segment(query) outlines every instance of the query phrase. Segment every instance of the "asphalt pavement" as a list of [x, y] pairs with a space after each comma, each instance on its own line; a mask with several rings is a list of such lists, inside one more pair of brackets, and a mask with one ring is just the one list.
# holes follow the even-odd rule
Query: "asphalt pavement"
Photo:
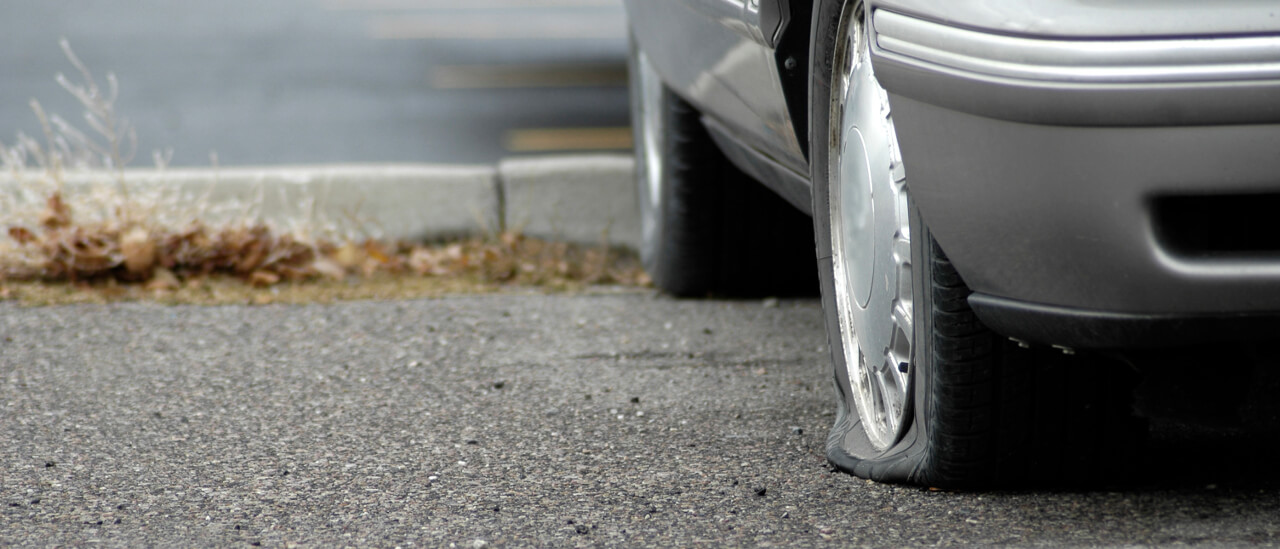
[[[1280, 474], [1272, 436], [1158, 423], [1136, 479], [1087, 491], [953, 492], [869, 483], [831, 470], [822, 454], [834, 404], [820, 306], [815, 300], [677, 301], [643, 290], [578, 296], [512, 295], [300, 306], [168, 307], [144, 304], [27, 308], [0, 301], [0, 546], [576, 546], [767, 545], [830, 546], [1227, 546], [1280, 544]], [[625, 33], [617, 0], [309, 0], [193, 2], [45, 0], [0, 6], [0, 131], [40, 132], [26, 105], [32, 96], [71, 119], [79, 109], [52, 81], [54, 72], [71, 72], [56, 44], [63, 35], [94, 70], [116, 72], [122, 84], [118, 106], [138, 127], [141, 151], [173, 146], [175, 166], [205, 166], [211, 149], [217, 151], [223, 175], [330, 184], [335, 168], [251, 170], [238, 166], [325, 163], [480, 163], [473, 187], [490, 194], [462, 193], [438, 177], [415, 177], [411, 186], [454, 189], [444, 196], [383, 192], [378, 196], [425, 219], [424, 205], [454, 207], [473, 196], [481, 215], [567, 237], [566, 217], [583, 222], [582, 235], [621, 227], [630, 167], [619, 164], [591, 207], [573, 201], [598, 175], [584, 160], [502, 161], [527, 153], [626, 149]], [[387, 223], [398, 211], [384, 206], [368, 217]]]
[[72, 122], [80, 120], [81, 107], [53, 81], [56, 73], [75, 73], [57, 45], [64, 36], [102, 83], [109, 70], [121, 81], [117, 110], [136, 126], [140, 145], [135, 165], [150, 165], [151, 151], [173, 148], [173, 166], [209, 166], [211, 150], [223, 166], [329, 163], [494, 163], [511, 155], [629, 150], [630, 136], [625, 69], [626, 33], [620, 0], [220, 0], [215, 2], [44, 0], [0, 3], [0, 143], [12, 143], [17, 130], [39, 137], [41, 129], [27, 102], [34, 98]]
[[961, 493], [868, 483], [830, 470], [822, 455], [833, 404], [820, 308], [816, 301], [677, 301], [644, 291], [582, 296], [511, 295], [303, 306], [168, 307], [145, 304], [28, 308], [0, 302], [0, 546], [424, 546], [755, 545], [848, 546], [956, 545], [1075, 546], [1274, 545], [1280, 542], [1280, 476], [1271, 444], [1232, 432], [1161, 428], [1145, 461], [1149, 474], [1125, 486], [1078, 492]]

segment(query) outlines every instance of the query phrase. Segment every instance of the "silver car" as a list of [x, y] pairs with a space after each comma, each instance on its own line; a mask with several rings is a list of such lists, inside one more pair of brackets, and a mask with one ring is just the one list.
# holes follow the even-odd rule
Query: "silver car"
[[1274, 2], [1255, 0], [1200, 2], [1102, 2], [1079, 0], [625, 0], [632, 36], [633, 114], [644, 237], [643, 258], [658, 287], [679, 295], [800, 291], [813, 274], [794, 267], [815, 264], [826, 314], [839, 405], [827, 452], [834, 466], [869, 479], [943, 486], [987, 486], [1059, 478], [1091, 479], [1120, 470], [1139, 448], [1146, 426], [1134, 413], [1136, 385], [1180, 369], [1187, 401], [1201, 400], [1215, 387], [1239, 390], [1250, 382], [1241, 341], [1276, 340], [1280, 323], [1280, 12]]

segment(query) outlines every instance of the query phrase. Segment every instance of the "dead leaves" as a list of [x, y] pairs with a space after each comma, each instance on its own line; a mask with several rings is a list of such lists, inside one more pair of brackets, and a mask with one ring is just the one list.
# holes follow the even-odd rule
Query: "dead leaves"
[[279, 282], [281, 278], [280, 275], [264, 270], [260, 270], [252, 273], [249, 277], [249, 283], [256, 287], [265, 287], [273, 285]]
[[8, 226], [7, 235], [25, 256], [21, 261], [0, 255], [0, 280], [87, 281], [99, 280], [140, 284], [159, 293], [198, 283], [210, 275], [233, 275], [254, 287], [269, 287], [283, 282], [319, 279], [339, 280], [354, 276], [370, 277], [380, 273], [424, 277], [463, 277], [491, 284], [539, 286], [561, 288], [595, 284], [648, 285], [648, 279], [634, 256], [605, 247], [584, 247], [532, 238], [516, 233], [430, 245], [391, 244], [374, 241], [333, 243], [303, 239], [287, 234], [277, 234], [265, 225], [240, 225], [215, 229], [198, 223], [181, 230], [166, 230], [137, 223], [77, 225], [70, 209], [57, 192], [48, 197], [38, 227]]
[[157, 251], [157, 246], [155, 241], [151, 236], [148, 230], [142, 227], [134, 227], [125, 233], [121, 239], [120, 245], [124, 265], [129, 274], [135, 277], [144, 277], [153, 270], [156, 263]]
[[60, 192], [53, 192], [46, 201], [46, 209], [41, 215], [41, 225], [48, 229], [57, 229], [66, 227], [71, 224], [71, 211], [68, 205], [64, 201]]
[[475, 239], [435, 246], [412, 247], [406, 254], [405, 266], [418, 276], [452, 276], [463, 275], [476, 276], [493, 283], [520, 285], [564, 287], [576, 285], [607, 284], [644, 285], [647, 279], [633, 256], [612, 249], [575, 246], [561, 242], [550, 242], [514, 233], [504, 233], [495, 239]]
[[12, 239], [20, 245], [25, 246], [36, 241], [37, 237], [29, 230], [23, 227], [10, 227], [8, 233]]
[[154, 271], [152, 278], [144, 285], [147, 289], [159, 292], [164, 292], [176, 290], [181, 287], [182, 283], [173, 272], [165, 268], [159, 268]]
[[119, 242], [118, 235], [106, 234], [81, 227], [60, 227], [46, 232], [37, 244], [46, 259], [44, 266], [45, 277], [54, 279], [77, 280], [93, 278], [119, 264]]

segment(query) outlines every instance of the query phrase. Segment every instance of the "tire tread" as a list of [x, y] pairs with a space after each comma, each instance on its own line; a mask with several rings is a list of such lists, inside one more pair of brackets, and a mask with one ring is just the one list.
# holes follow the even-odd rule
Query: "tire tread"
[[[922, 472], [928, 484], [952, 487], [1095, 484], [1117, 476], [1140, 447], [1145, 427], [1127, 409], [1134, 381], [1123, 368], [1095, 356], [1065, 356], [1049, 349], [1024, 349], [986, 329], [967, 306], [968, 289], [937, 243], [930, 238], [929, 273], [932, 282], [933, 358], [934, 385], [929, 418], [932, 439]], [[966, 331], [954, 329], [964, 324]]]

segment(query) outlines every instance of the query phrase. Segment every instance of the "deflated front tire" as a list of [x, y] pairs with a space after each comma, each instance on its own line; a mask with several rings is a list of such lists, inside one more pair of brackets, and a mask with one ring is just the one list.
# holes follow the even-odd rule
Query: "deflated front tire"
[[1130, 417], [1129, 400], [1134, 376], [1122, 366], [1098, 356], [1067, 357], [1050, 349], [1025, 349], [985, 328], [968, 306], [969, 289], [934, 238], [910, 199], [910, 170], [898, 148], [889, 101], [872, 71], [862, 3], [827, 0], [816, 6], [813, 57], [812, 175], [821, 285], [837, 395], [837, 419], [827, 442], [827, 458], [840, 469], [865, 478], [951, 488], [1005, 486], [1025, 483], [1094, 484], [1125, 472], [1145, 432], [1143, 424]]

